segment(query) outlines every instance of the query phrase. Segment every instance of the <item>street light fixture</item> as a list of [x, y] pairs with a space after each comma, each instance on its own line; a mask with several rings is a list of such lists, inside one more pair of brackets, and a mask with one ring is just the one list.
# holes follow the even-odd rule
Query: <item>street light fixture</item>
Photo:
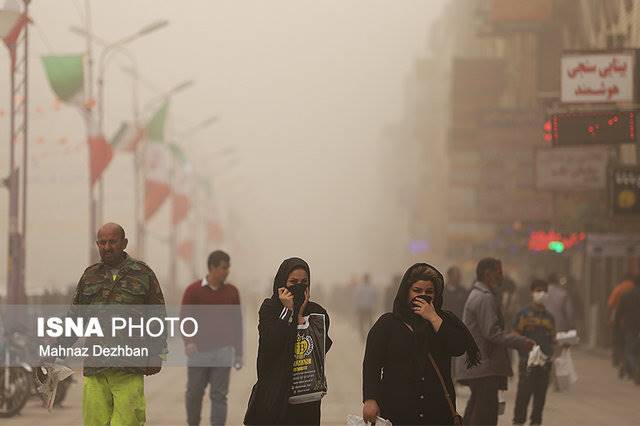
[[[101, 133], [103, 133], [104, 107], [104, 77], [106, 65], [106, 58], [109, 53], [114, 50], [117, 49], [127, 53], [123, 46], [143, 36], [165, 27], [168, 25], [168, 21], [164, 20], [160, 20], [152, 23], [137, 32], [118, 41], [107, 45], [101, 53], [99, 60], [98, 94], [99, 108], [99, 118], [98, 120]], [[129, 52], [128, 56], [132, 61], [132, 65], [134, 69], [135, 76], [137, 76], [137, 63], [132, 55]], [[137, 88], [134, 94], [137, 98]]]
[[[150, 100], [146, 102], [142, 110], [146, 111], [158, 103], [165, 100], [170, 97], [191, 87], [195, 84], [195, 80], [189, 79], [191, 80], [186, 80], [178, 84], [174, 87]], [[130, 69], [125, 69], [124, 71], [130, 74], [134, 72]]]
[[169, 21], [167, 20], [159, 20], [148, 25], [139, 31], [135, 37], [132, 38], [136, 38], [145, 35], [152, 32], [165, 27], [169, 25]]

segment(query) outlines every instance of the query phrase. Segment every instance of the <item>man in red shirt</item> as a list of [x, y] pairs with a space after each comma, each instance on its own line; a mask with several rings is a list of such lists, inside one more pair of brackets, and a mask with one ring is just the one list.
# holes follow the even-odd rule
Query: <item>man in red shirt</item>
[[228, 392], [231, 366], [238, 370], [242, 367], [242, 320], [239, 293], [235, 286], [225, 282], [230, 270], [230, 256], [219, 249], [209, 255], [207, 263], [208, 273], [204, 278], [189, 285], [185, 290], [182, 301], [181, 317], [194, 317], [198, 324], [198, 330], [195, 336], [184, 339], [186, 353], [188, 357], [188, 376], [186, 398], [187, 424], [192, 425], [199, 425], [201, 416], [202, 400], [206, 386], [210, 385], [211, 412], [210, 425], [224, 425], [226, 421]]

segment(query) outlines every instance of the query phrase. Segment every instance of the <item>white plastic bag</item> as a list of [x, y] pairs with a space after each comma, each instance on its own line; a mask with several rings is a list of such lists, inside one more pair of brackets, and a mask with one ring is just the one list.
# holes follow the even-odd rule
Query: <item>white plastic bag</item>
[[554, 361], [554, 366], [556, 378], [559, 390], [568, 390], [570, 386], [577, 382], [578, 378], [571, 355], [570, 348], [564, 348], [561, 353]]
[[536, 345], [529, 353], [527, 367], [543, 366], [546, 365], [548, 358], [542, 351], [540, 346]]
[[569, 330], [564, 332], [557, 332], [556, 337], [557, 344], [562, 345], [574, 346], [581, 342], [576, 330]]
[[[349, 414], [346, 419], [346, 426], [370, 426], [370, 424], [365, 422], [363, 418], [359, 416], [355, 415]], [[380, 417], [377, 417], [375, 425], [378, 426], [392, 426], [392, 423], [388, 420], [384, 419]]]

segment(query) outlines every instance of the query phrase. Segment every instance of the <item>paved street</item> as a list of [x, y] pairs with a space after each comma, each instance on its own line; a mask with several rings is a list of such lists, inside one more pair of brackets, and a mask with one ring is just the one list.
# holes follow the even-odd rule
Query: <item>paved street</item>
[[[629, 382], [621, 382], [617, 379], [608, 359], [579, 351], [573, 353], [580, 380], [569, 393], [557, 393], [551, 390], [548, 395], [544, 419], [544, 424], [601, 425], [640, 425], [638, 402], [640, 398], [640, 388]], [[349, 321], [333, 318], [331, 333], [335, 345], [328, 356], [328, 371], [329, 393], [323, 402], [322, 424], [345, 424], [346, 415], [360, 413], [361, 381], [360, 377], [362, 349], [358, 335]], [[165, 367], [160, 375], [147, 378], [146, 386], [148, 425], [174, 425], [185, 424], [184, 406], [183, 402], [186, 379], [185, 368]], [[73, 386], [64, 408], [56, 410], [50, 415], [33, 399], [20, 416], [1, 422], [8, 425], [64, 425], [81, 424], [81, 382]], [[252, 356], [247, 367], [238, 372], [233, 372], [230, 391], [228, 424], [241, 424], [250, 390], [255, 380], [255, 360]], [[516, 383], [512, 380], [507, 397], [506, 414], [500, 417], [500, 424], [511, 424]], [[247, 353], [255, 355], [256, 337], [255, 332], [247, 335]], [[462, 412], [467, 394], [466, 388], [460, 388], [458, 403]], [[203, 411], [203, 424], [207, 424], [209, 407], [206, 395]]]

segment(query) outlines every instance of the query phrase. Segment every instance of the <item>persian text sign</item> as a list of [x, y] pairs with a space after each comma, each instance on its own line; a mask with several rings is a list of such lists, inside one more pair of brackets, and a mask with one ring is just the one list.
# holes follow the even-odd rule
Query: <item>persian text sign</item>
[[608, 150], [603, 147], [580, 147], [578, 148], [561, 148], [541, 149], [536, 152], [536, 174], [537, 188], [547, 190], [566, 190], [570, 191], [581, 190], [597, 190], [606, 188], [607, 178]]
[[565, 103], [600, 103], [633, 102], [634, 96], [635, 55], [631, 52], [624, 53], [572, 54], [565, 54], [561, 61], [561, 100]]

